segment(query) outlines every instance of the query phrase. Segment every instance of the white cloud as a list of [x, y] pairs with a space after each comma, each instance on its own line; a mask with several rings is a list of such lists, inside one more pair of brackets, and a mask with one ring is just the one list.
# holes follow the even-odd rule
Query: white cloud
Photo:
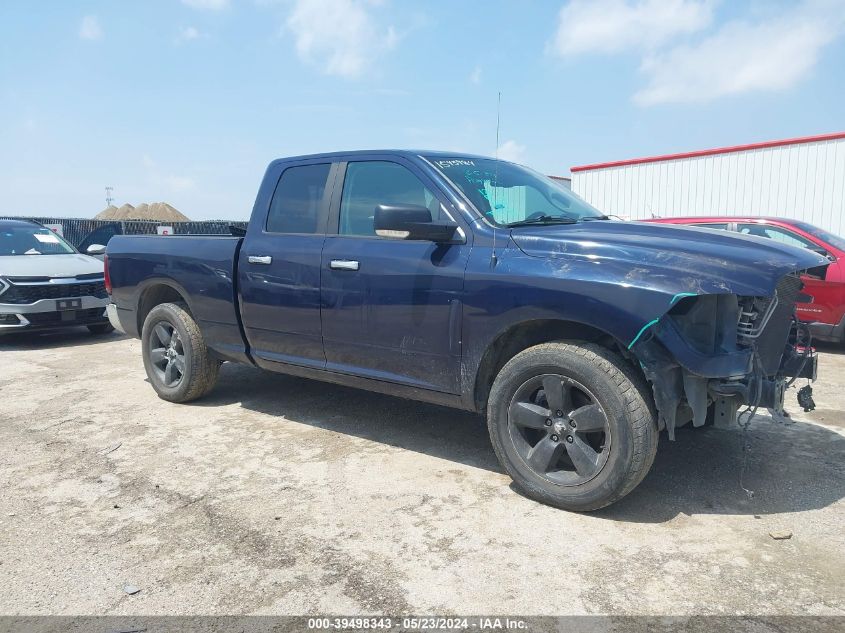
[[726, 24], [713, 34], [693, 45], [681, 45], [662, 53], [649, 55], [643, 62], [641, 69], [648, 77], [648, 84], [634, 95], [635, 103], [646, 106], [662, 103], [707, 101], [723, 96], [756, 91], [775, 91], [788, 89], [805, 77], [815, 65], [822, 49], [845, 30], [845, 3], [841, 0], [824, 1], [801, 4], [786, 15], [781, 14], [755, 23], [736, 21]]
[[98, 19], [95, 15], [88, 15], [83, 18], [79, 30], [79, 38], [86, 40], [98, 40], [102, 38], [103, 32]]
[[186, 27], [181, 27], [178, 35], [176, 39], [177, 43], [180, 43], [195, 40], [201, 37], [202, 35], [199, 30], [192, 26]]
[[569, 56], [584, 53], [613, 53], [628, 50], [652, 49], [680, 36], [702, 30], [712, 22], [714, 1], [710, 0], [572, 0], [561, 9], [558, 18], [558, 28], [548, 47], [549, 51], [560, 56]]
[[546, 49], [562, 58], [587, 53], [637, 53], [642, 55], [640, 69], [647, 83], [632, 96], [637, 104], [645, 106], [673, 102], [702, 102], [728, 95], [759, 91], [776, 91], [790, 88], [812, 71], [824, 47], [845, 32], [845, 0], [802, 0], [784, 11], [782, 6], [759, 2], [746, 9], [748, 16], [713, 27], [714, 7], [720, 0], [571, 0], [560, 11], [557, 31]]
[[480, 85], [482, 78], [482, 69], [480, 66], [476, 66], [471, 73], [469, 77], [470, 82], [475, 85]]
[[378, 0], [296, 0], [285, 24], [295, 37], [297, 53], [302, 60], [319, 65], [326, 74], [350, 78], [360, 77], [372, 66], [379, 55], [393, 48], [399, 39], [393, 26], [381, 27], [373, 15], [373, 9], [382, 3]]
[[523, 158], [527, 147], [513, 140], [508, 140], [498, 146], [497, 157], [504, 160], [516, 162], [520, 162]]
[[229, 0], [182, 0], [182, 3], [192, 8], [202, 10], [211, 10], [218, 11], [227, 8], [229, 4]]

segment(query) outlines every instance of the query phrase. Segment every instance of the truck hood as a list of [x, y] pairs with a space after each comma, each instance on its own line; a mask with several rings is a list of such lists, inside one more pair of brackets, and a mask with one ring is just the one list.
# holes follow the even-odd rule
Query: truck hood
[[727, 293], [749, 296], [771, 296], [778, 282], [785, 274], [829, 264], [827, 259], [811, 251], [782, 244], [774, 240], [734, 234], [718, 230], [647, 223], [615, 221], [586, 221], [577, 224], [518, 227], [512, 230], [511, 237], [521, 251], [532, 257], [593, 264], [589, 266], [575, 266], [572, 273], [583, 274], [586, 269], [594, 280], [606, 279], [626, 287], [645, 287], [670, 293], [718, 294]]
[[0, 256], [0, 277], [72, 277], [85, 274], [103, 273], [103, 262], [90, 256], [77, 253], [71, 254], [43, 255], [24, 255]]

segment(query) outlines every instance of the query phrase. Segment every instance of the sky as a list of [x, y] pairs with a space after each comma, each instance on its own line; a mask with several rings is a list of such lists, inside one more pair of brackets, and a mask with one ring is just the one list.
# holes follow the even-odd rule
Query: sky
[[[513, 159], [551, 175], [567, 175], [575, 165], [845, 130], [845, 0], [251, 0], [1, 0], [0, 19], [0, 215], [91, 217], [106, 206], [104, 186], [113, 186], [115, 204], [166, 201], [193, 219], [247, 219], [266, 164], [274, 158], [325, 151], [372, 148], [411, 148], [465, 151]], [[498, 149], [496, 141], [497, 95], [502, 92]]]

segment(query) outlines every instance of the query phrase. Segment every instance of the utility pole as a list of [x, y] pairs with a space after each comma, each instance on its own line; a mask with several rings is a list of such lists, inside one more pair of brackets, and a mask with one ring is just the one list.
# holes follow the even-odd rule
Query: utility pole
[[105, 189], [107, 207], [112, 206], [114, 200], [112, 193], [113, 194], [114, 187], [110, 186], [106, 186]]

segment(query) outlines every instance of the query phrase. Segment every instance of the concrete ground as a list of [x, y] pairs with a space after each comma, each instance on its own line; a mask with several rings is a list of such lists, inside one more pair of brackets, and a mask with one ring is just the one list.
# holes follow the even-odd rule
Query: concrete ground
[[[583, 516], [546, 507], [519, 496], [498, 466], [480, 416], [226, 364], [214, 394], [192, 405], [173, 405], [158, 399], [144, 377], [139, 342], [115, 335], [93, 337], [81, 330], [0, 340], [0, 614], [456, 614], [845, 614], [845, 465], [845, 350], [828, 346], [822, 354], [815, 412], [803, 414], [788, 395], [796, 422], [784, 425], [761, 416], [752, 424], [750, 453], [743, 483], [756, 494], [750, 499], [741, 488], [741, 433], [711, 429], [681, 430], [674, 444], [663, 439], [652, 472], [632, 494], [609, 509]], [[792, 532], [788, 540], [774, 540], [770, 532]], [[125, 585], [135, 585], [140, 592], [127, 596]]]

